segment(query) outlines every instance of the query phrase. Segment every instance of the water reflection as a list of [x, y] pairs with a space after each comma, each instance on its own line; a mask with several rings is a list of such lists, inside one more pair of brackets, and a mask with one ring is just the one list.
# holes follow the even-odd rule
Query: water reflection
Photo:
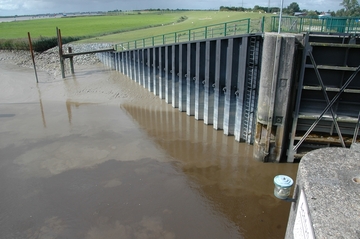
[[39, 99], [40, 110], [41, 112], [42, 120], [44, 128], [46, 128], [46, 122], [44, 110], [43, 104], [42, 100], [41, 93], [38, 83], [36, 85], [37, 87]]
[[68, 120], [70, 127], [72, 124], [72, 108], [76, 108], [77, 109], [82, 105], [91, 105], [91, 103], [81, 103], [73, 101], [69, 99], [67, 99], [65, 105], [66, 103], [66, 108], [67, 112]]
[[214, 210], [222, 212], [227, 218], [236, 223], [240, 234], [247, 238], [284, 238], [290, 204], [282, 202], [273, 196], [273, 177], [277, 174], [283, 173], [295, 177], [296, 175], [297, 165], [291, 164], [266, 164], [258, 162], [252, 158], [252, 146], [236, 142], [233, 137], [223, 135], [223, 131], [215, 131], [212, 126], [205, 125], [202, 121], [198, 121], [164, 104], [143, 107], [137, 105], [125, 104], [121, 106], [157, 144], [163, 150], [178, 163], [178, 167], [195, 183], [193, 187], [197, 189], [202, 196], [211, 201], [211, 206]]
[[[233, 138], [224, 136], [222, 131], [217, 131], [167, 105], [151, 93], [129, 80], [125, 80], [117, 73], [105, 80], [108, 84], [104, 86], [104, 78], [88, 75], [83, 79], [60, 81], [55, 85], [57, 91], [48, 91], [45, 84], [41, 85], [41, 95], [31, 94], [31, 104], [0, 104], [2, 114], [0, 128], [0, 193], [0, 238], [191, 238], [282, 238], [289, 207], [272, 196], [272, 176], [281, 172], [292, 176], [295, 172], [294, 165], [284, 164], [263, 164], [252, 160], [252, 147], [235, 142]], [[99, 96], [120, 96], [132, 103], [119, 109], [118, 105], [104, 104], [82, 104], [88, 102], [107, 102], [107, 98], [95, 99]], [[61, 102], [53, 102], [54, 93], [61, 97]], [[14, 102], [24, 102], [18, 99], [14, 97]], [[78, 93], [83, 97], [77, 98]]]

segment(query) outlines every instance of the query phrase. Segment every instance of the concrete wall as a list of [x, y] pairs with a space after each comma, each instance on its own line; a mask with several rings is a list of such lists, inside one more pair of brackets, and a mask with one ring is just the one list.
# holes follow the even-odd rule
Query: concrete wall
[[262, 43], [263, 39], [260, 34], [247, 34], [236, 36], [157, 46], [113, 53], [105, 53], [97, 54], [103, 63], [113, 69], [121, 72], [170, 104], [190, 116], [194, 116], [196, 120], [203, 120], [205, 124], [213, 125], [215, 130], [223, 130], [225, 135], [234, 135], [237, 141], [242, 140], [253, 144], [256, 107], [258, 93], [258, 87], [260, 75]]
[[[266, 35], [250, 34], [197, 41], [192, 41], [112, 53], [103, 53], [98, 55], [106, 65], [123, 73], [175, 107], [198, 120], [203, 120], [205, 124], [213, 125], [214, 129], [221, 130], [227, 135], [234, 135], [235, 140], [254, 144], [254, 156], [257, 160], [265, 162], [279, 162], [286, 159], [288, 163], [298, 160], [307, 152], [316, 148], [338, 146], [339, 142], [345, 147], [350, 147], [352, 137], [357, 141], [356, 128], [359, 124], [359, 103], [360, 85], [359, 46], [351, 35], [291, 34], [264, 33]], [[330, 109], [331, 115], [322, 112], [329, 103], [335, 93], [340, 96]]]

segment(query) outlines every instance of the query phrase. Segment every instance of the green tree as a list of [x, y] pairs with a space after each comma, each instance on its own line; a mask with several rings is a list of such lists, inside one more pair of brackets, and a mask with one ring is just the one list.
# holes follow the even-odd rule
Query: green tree
[[343, 0], [341, 4], [344, 8], [339, 10], [336, 12], [336, 16], [360, 16], [360, 8], [359, 4], [357, 0]]
[[260, 6], [259, 5], [255, 5], [253, 9], [253, 11], [259, 11], [260, 10]]
[[298, 3], [294, 2], [292, 2], [285, 10], [284, 8], [284, 12], [290, 15], [294, 15], [295, 12], [299, 12], [301, 11], [299, 6]]
[[318, 18], [318, 14], [314, 11], [310, 10], [312, 11], [308, 11], [306, 16], [309, 17], [314, 18]]

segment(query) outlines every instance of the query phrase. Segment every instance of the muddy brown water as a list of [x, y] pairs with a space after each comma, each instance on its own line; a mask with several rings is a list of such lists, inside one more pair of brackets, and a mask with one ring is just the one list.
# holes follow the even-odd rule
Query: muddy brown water
[[[273, 195], [273, 177], [278, 174], [287, 174], [295, 179], [297, 164], [266, 164], [255, 161], [252, 157], [253, 146], [237, 142], [233, 138], [175, 109], [120, 74], [101, 70], [86, 75], [86, 69], [77, 72], [76, 77], [68, 77], [64, 86], [65, 91], [71, 88], [71, 84], [90, 93], [89, 82], [112, 83], [111, 87], [92, 87], [100, 92], [111, 91], [115, 87], [121, 88], [122, 101], [118, 103], [93, 103], [72, 97], [59, 100], [42, 99], [40, 95], [47, 95], [49, 88], [41, 85], [34, 91], [37, 95], [27, 102], [0, 102], [0, 238], [183, 238], [284, 238], [290, 204], [276, 199]], [[133, 93], [137, 95], [136, 100], [126, 97]], [[12, 70], [7, 75], [17, 75]], [[30, 70], [28, 80], [33, 80]]]

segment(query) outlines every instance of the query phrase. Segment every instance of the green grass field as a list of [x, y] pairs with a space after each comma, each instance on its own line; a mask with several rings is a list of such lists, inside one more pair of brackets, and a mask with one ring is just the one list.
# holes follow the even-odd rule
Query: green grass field
[[33, 38], [36, 38], [41, 36], [46, 37], [51, 37], [56, 36], [56, 27], [60, 28], [63, 36], [96, 36], [121, 31], [135, 29], [142, 27], [151, 26], [170, 23], [176, 21], [180, 18], [180, 14], [143, 14], [139, 15], [130, 15], [108, 16], [68, 17], [70, 18], [52, 18], [32, 20], [0, 23], [0, 39], [6, 39], [27, 38], [27, 32], [30, 32]]
[[105, 42], [114, 43], [125, 42], [138, 39], [154, 36], [195, 28], [207, 26], [237, 20], [249, 18], [252, 19], [260, 19], [264, 16], [270, 16], [265, 14], [253, 13], [230, 12], [210, 11], [189, 11], [182, 14], [188, 17], [188, 20], [172, 25], [168, 25], [157, 27], [145, 29], [138, 30], [116, 34], [112, 34], [89, 39], [83, 40], [79, 42]]
[[[27, 31], [31, 33], [32, 38], [47, 37], [56, 37], [56, 26], [61, 30], [62, 36], [85, 37], [87, 39], [80, 41], [84, 43], [103, 42], [117, 43], [152, 36], [193, 28], [247, 18], [258, 19], [265, 15], [257, 13], [224, 12], [216, 11], [175, 11], [171, 12], [146, 14], [123, 15], [109, 16], [75, 17], [69, 18], [51, 18], [34, 20], [11, 22], [4, 22], [0, 23], [0, 39], [25, 39], [27, 36]], [[177, 22], [183, 15], [188, 19], [182, 22]]]

